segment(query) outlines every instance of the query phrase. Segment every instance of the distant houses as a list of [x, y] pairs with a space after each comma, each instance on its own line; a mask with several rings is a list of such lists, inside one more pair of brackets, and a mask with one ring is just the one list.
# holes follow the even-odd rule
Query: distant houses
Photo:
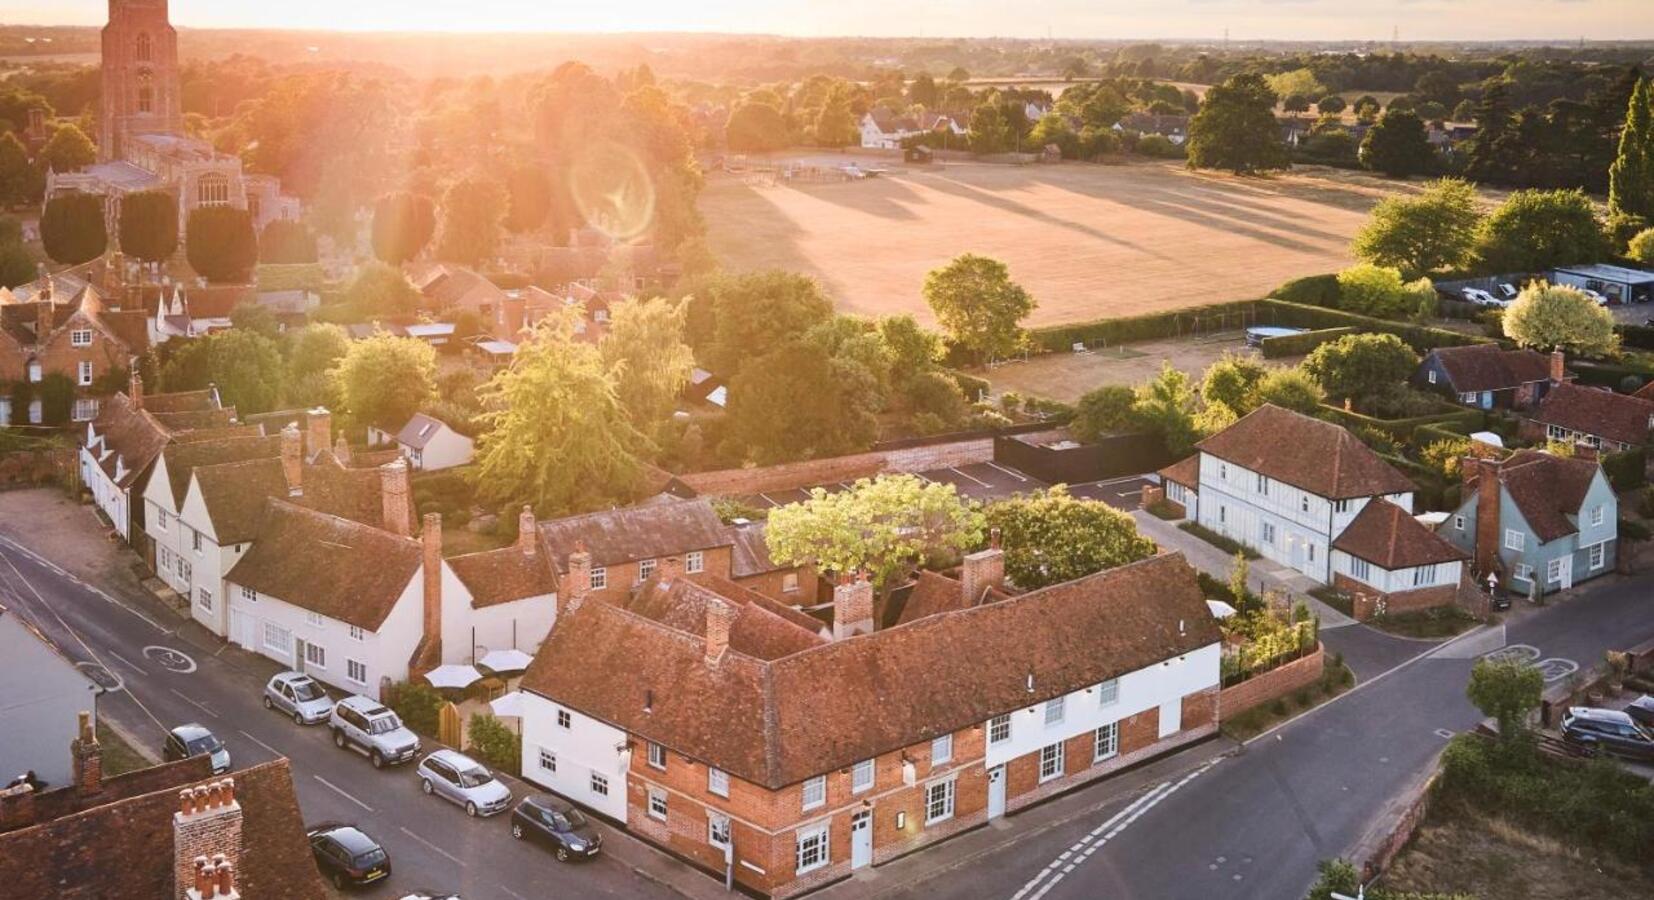
[[1432, 349], [1421, 361], [1411, 383], [1416, 387], [1449, 396], [1460, 404], [1485, 410], [1500, 409], [1526, 410], [1538, 403], [1552, 387], [1568, 380], [1562, 353], [1558, 351], [1547, 356], [1528, 349], [1505, 349], [1493, 342]]
[[446, 423], [425, 413], [415, 413], [401, 429], [393, 434], [373, 426], [368, 428], [368, 439], [371, 446], [392, 445], [404, 456], [416, 471], [437, 471], [469, 464], [474, 457], [474, 439], [456, 431]]

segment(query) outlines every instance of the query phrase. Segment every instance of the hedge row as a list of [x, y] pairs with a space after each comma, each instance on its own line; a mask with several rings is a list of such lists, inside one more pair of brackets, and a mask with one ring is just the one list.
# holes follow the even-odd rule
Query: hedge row
[[1489, 338], [1445, 329], [1371, 317], [1345, 311], [1287, 302], [1276, 299], [1268, 299], [1257, 302], [1260, 323], [1315, 329], [1351, 327], [1364, 331], [1395, 334], [1421, 354], [1435, 348], [1494, 342]]
[[1095, 320], [1090, 322], [1033, 329], [1029, 330], [1029, 338], [1038, 348], [1048, 351], [1067, 352], [1080, 342], [1092, 347], [1102, 343], [1115, 344], [1175, 337], [1188, 330], [1197, 316], [1237, 315], [1254, 306], [1254, 301], [1233, 301], [1224, 303], [1184, 308], [1179, 310]]
[[968, 402], [973, 403], [991, 394], [992, 390], [990, 382], [986, 379], [957, 370], [945, 368], [941, 370], [945, 375], [953, 378]]
[[1337, 306], [1341, 296], [1341, 292], [1336, 273], [1327, 273], [1288, 280], [1274, 291], [1271, 297], [1286, 302], [1332, 308]]
[[1620, 334], [1623, 346], [1637, 349], [1654, 350], [1654, 327], [1634, 325], [1621, 325], [1616, 327], [1616, 331]]
[[1643, 448], [1601, 456], [1600, 463], [1613, 488], [1617, 491], [1625, 491], [1635, 489], [1646, 483], [1646, 475], [1647, 453]]
[[1262, 355], [1266, 358], [1276, 358], [1309, 354], [1322, 344], [1334, 341], [1346, 335], [1358, 333], [1358, 329], [1350, 326], [1312, 330], [1296, 334], [1264, 338], [1261, 344]]
[[1362, 427], [1374, 428], [1387, 432], [1397, 441], [1409, 440], [1420, 426], [1429, 425], [1445, 426], [1450, 430], [1464, 429], [1466, 434], [1473, 430], [1479, 430], [1484, 421], [1484, 415], [1480, 410], [1454, 407], [1444, 402], [1442, 412], [1427, 415], [1396, 419], [1384, 419], [1363, 414], [1331, 405], [1322, 405], [1321, 417], [1330, 419], [1351, 429]]
[[[1617, 390], [1625, 390], [1628, 386], [1632, 391], [1654, 379], [1654, 368], [1644, 365], [1581, 360], [1570, 360], [1567, 367], [1576, 374], [1577, 383], [1607, 387]], [[1632, 386], [1628, 379], [1636, 378], [1636, 384]]]

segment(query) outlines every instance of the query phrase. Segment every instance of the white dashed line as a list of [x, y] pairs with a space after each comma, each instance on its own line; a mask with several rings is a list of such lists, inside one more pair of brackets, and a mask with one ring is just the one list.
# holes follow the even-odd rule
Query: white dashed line
[[206, 714], [210, 716], [217, 717], [216, 712], [201, 702], [191, 698], [175, 689], [168, 689], [181, 699], [199, 709]]
[[444, 850], [440, 847], [404, 827], [399, 826], [399, 830], [409, 837], [422, 844], [426, 847], [434, 852], [463, 867], [467, 865], [466, 862]]
[[138, 674], [143, 675], [148, 674], [145, 670], [125, 658], [113, 650], [105, 650], [107, 655], [120, 662]]
[[277, 750], [244, 730], [240, 730], [240, 733], [250, 741], [274, 755], [278, 757], [285, 756], [282, 752]]
[[957, 475], [985, 488], [991, 488], [992, 485], [966, 473], [956, 467], [950, 467], [949, 470]]
[[373, 808], [363, 802], [347, 792], [318, 775], [313, 775], [313, 778], [321, 784], [370, 813], [374, 812]]

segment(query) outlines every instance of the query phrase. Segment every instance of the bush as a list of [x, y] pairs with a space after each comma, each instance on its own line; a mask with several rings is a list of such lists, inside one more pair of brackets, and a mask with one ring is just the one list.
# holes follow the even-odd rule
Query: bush
[[439, 710], [446, 701], [436, 689], [422, 682], [409, 681], [395, 685], [391, 693], [392, 699], [388, 704], [410, 729], [425, 735], [435, 735], [439, 727]]
[[1293, 279], [1283, 284], [1270, 295], [1274, 298], [1285, 302], [1304, 304], [1331, 308], [1339, 305], [1340, 291], [1337, 274], [1329, 273]]
[[469, 750], [492, 767], [514, 775], [518, 773], [521, 759], [521, 738], [491, 714], [472, 713], [468, 724]]
[[1194, 522], [1190, 521], [1179, 524], [1179, 528], [1207, 542], [1231, 555], [1238, 553], [1250, 560], [1260, 558], [1257, 552], [1231, 539], [1216, 533]]
[[1636, 489], [1646, 483], [1646, 475], [1647, 451], [1641, 448], [1617, 453], [1607, 454], [1601, 458], [1601, 466], [1615, 491], [1627, 491]]
[[1187, 333], [1196, 319], [1230, 314], [1239, 319], [1239, 314], [1253, 307], [1250, 301], [1237, 301], [1134, 316], [1106, 318], [1078, 324], [1032, 329], [1028, 331], [1029, 340], [1040, 349], [1057, 352], [1069, 352], [1077, 342], [1092, 346], [1168, 338]]
[[980, 398], [988, 396], [991, 392], [991, 383], [986, 379], [953, 369], [940, 369], [942, 373], [950, 377], [957, 383], [959, 390], [964, 396], [967, 402], [975, 402]]
[[1271, 359], [1290, 356], [1307, 355], [1322, 344], [1334, 341], [1348, 334], [1356, 333], [1357, 329], [1351, 326], [1338, 327], [1312, 330], [1297, 334], [1263, 338], [1261, 345], [1262, 356]]
[[224, 206], [196, 208], [190, 212], [187, 222], [185, 243], [187, 260], [194, 271], [214, 283], [242, 282], [248, 280], [258, 260], [258, 245], [250, 214], [247, 210]]
[[1351, 326], [1363, 331], [1395, 334], [1416, 351], [1422, 353], [1434, 348], [1493, 342], [1487, 338], [1480, 338], [1456, 331], [1371, 317], [1336, 309], [1330, 309], [1269, 299], [1256, 302], [1260, 321], [1266, 320], [1278, 325], [1316, 329]]
[[905, 388], [906, 398], [909, 408], [916, 416], [925, 415], [933, 416], [947, 427], [957, 427], [964, 421], [967, 405], [958, 382], [941, 372], [923, 372], [910, 379]]

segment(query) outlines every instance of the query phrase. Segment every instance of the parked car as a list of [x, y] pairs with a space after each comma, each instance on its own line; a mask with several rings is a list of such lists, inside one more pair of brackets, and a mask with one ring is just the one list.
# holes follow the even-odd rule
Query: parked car
[[202, 755], [210, 756], [213, 775], [229, 771], [231, 765], [231, 757], [228, 749], [218, 737], [205, 727], [197, 723], [189, 723], [171, 729], [164, 743], [164, 761], [175, 761]]
[[447, 893], [422, 889], [420, 889], [403, 896], [399, 900], [463, 900], [458, 894]]
[[1579, 707], [1571, 707], [1563, 717], [1562, 728], [1564, 739], [1589, 753], [1604, 752], [1636, 759], [1654, 760], [1654, 734], [1639, 724], [1627, 713], [1613, 710]]
[[1516, 286], [1507, 282], [1500, 282], [1496, 284], [1497, 295], [1506, 300], [1512, 301], [1516, 299], [1520, 292]]
[[416, 734], [404, 726], [397, 714], [376, 701], [361, 695], [353, 695], [336, 703], [329, 716], [329, 726], [336, 746], [355, 750], [368, 755], [375, 768], [412, 761], [420, 751], [420, 742]]
[[1631, 718], [1646, 729], [1654, 729], [1654, 697], [1645, 694], [1630, 703], [1625, 711]]
[[1602, 294], [1592, 289], [1586, 288], [1579, 288], [1580, 291], [1599, 305], [1605, 307], [1609, 305], [1609, 299]]
[[354, 825], [334, 822], [327, 822], [306, 828], [315, 861], [322, 875], [337, 888], [358, 887], [376, 882], [388, 877], [392, 870], [391, 862], [385, 850], [378, 842]]
[[274, 675], [264, 688], [263, 704], [266, 709], [275, 709], [291, 716], [295, 723], [301, 725], [317, 724], [329, 718], [334, 704], [320, 684], [305, 674], [288, 671]]
[[504, 811], [512, 799], [511, 791], [484, 766], [459, 752], [447, 749], [440, 749], [425, 757], [418, 765], [417, 772], [421, 780], [421, 790], [428, 795], [436, 795], [462, 806], [468, 816], [489, 816]]
[[566, 862], [572, 859], [587, 859], [597, 856], [601, 850], [602, 838], [578, 809], [569, 802], [548, 794], [525, 797], [512, 812], [511, 833], [514, 839], [537, 841], [550, 847], [559, 861]]
[[1469, 287], [1461, 288], [1461, 295], [1463, 299], [1476, 305], [1484, 307], [1501, 308], [1508, 306], [1508, 302], [1480, 289]]

